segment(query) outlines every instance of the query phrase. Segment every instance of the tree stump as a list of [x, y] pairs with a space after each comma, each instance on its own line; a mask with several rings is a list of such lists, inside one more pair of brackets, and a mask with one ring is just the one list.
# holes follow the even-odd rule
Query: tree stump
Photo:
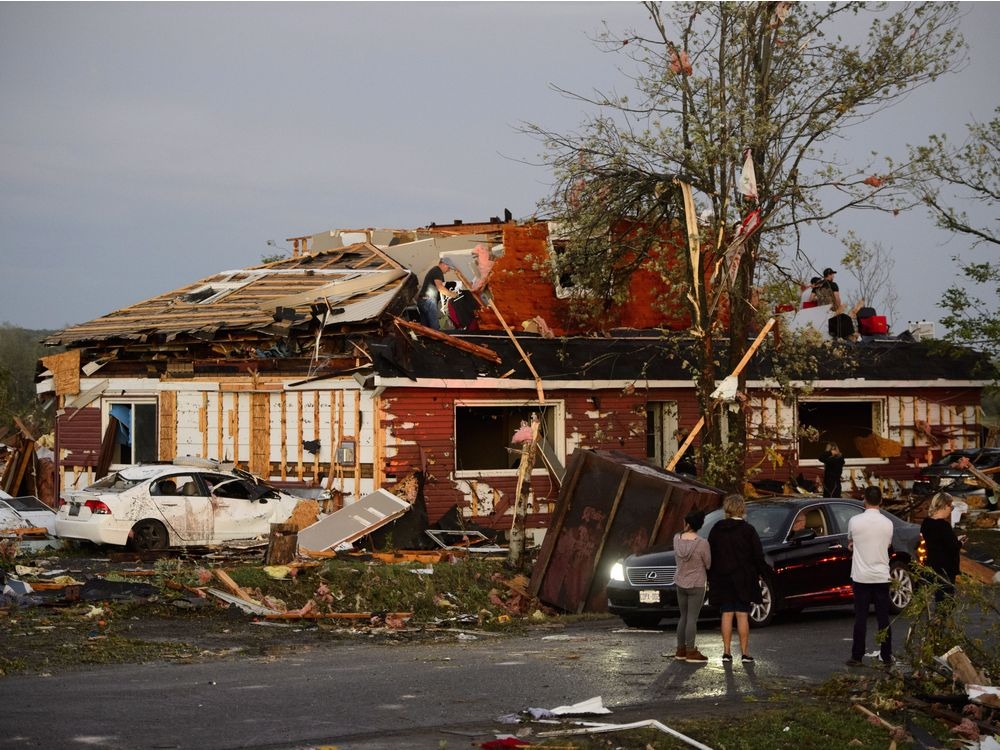
[[292, 562], [296, 555], [298, 538], [298, 528], [296, 524], [280, 523], [272, 523], [269, 538], [268, 546], [265, 557], [265, 564], [272, 565], [280, 565]]

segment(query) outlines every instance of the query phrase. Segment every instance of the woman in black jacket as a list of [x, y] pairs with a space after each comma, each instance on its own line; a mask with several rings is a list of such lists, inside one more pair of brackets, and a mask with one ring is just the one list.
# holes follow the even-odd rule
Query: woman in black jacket
[[937, 586], [935, 597], [938, 602], [955, 595], [955, 581], [960, 571], [960, 555], [963, 539], [956, 535], [951, 523], [952, 510], [954, 499], [947, 493], [939, 492], [932, 497], [929, 505], [927, 517], [921, 522], [921, 531], [926, 547], [926, 566], [934, 572]]
[[759, 577], [774, 573], [765, 559], [760, 538], [753, 526], [745, 520], [745, 500], [740, 494], [730, 494], [723, 500], [723, 507], [726, 517], [715, 524], [709, 535], [711, 566], [708, 573], [709, 585], [709, 602], [721, 611], [721, 629], [724, 648], [723, 663], [732, 663], [731, 646], [733, 621], [735, 617], [743, 663], [751, 663], [755, 660], [749, 653], [749, 615], [752, 605], [762, 601]]

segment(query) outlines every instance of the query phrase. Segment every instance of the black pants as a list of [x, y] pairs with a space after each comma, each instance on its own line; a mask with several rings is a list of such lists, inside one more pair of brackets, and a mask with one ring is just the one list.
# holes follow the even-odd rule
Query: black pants
[[855, 619], [853, 631], [852, 659], [861, 661], [865, 651], [867, 623], [870, 608], [873, 603], [879, 632], [885, 631], [885, 636], [880, 645], [880, 655], [883, 662], [888, 664], [892, 659], [892, 651], [890, 621], [890, 586], [889, 582], [870, 584], [851, 581], [854, 594]]

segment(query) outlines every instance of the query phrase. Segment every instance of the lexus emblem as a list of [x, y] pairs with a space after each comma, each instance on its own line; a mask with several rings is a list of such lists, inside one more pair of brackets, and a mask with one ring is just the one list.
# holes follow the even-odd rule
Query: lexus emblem
[[656, 580], [657, 576], [657, 574], [655, 571], [651, 571], [646, 574], [646, 579], [652, 581], [652, 580]]

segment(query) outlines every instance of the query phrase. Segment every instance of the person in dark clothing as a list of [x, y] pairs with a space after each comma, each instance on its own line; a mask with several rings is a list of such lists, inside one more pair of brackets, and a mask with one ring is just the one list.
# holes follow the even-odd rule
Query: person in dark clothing
[[762, 594], [759, 582], [760, 577], [773, 575], [773, 571], [766, 561], [759, 536], [753, 526], [745, 520], [745, 500], [740, 494], [730, 494], [723, 500], [723, 507], [726, 517], [715, 524], [709, 534], [711, 565], [708, 572], [709, 602], [721, 612], [721, 628], [724, 650], [722, 660], [724, 664], [732, 662], [731, 647], [733, 623], [735, 617], [743, 663], [753, 663], [754, 659], [749, 653], [749, 614], [753, 604], [762, 602]]
[[[688, 474], [692, 476], [697, 476], [697, 466], [694, 455], [693, 446], [689, 445], [677, 462], [674, 469], [679, 473]], [[682, 446], [687, 439], [687, 434], [679, 429], [674, 431], [674, 437], [677, 443], [678, 449]]]
[[440, 301], [442, 296], [450, 298], [457, 296], [455, 292], [448, 289], [444, 281], [444, 273], [455, 267], [450, 258], [444, 257], [433, 267], [426, 274], [418, 294], [417, 302], [422, 324], [435, 330], [439, 330]]
[[843, 306], [840, 295], [839, 286], [834, 280], [836, 272], [833, 268], [825, 268], [823, 272], [823, 277], [815, 286], [815, 295], [817, 302], [821, 305], [830, 304], [832, 314], [837, 314], [841, 312]]
[[818, 460], [824, 465], [823, 486], [823, 497], [842, 497], [842, 491], [841, 476], [846, 462], [836, 442], [828, 442], [825, 451], [820, 455]]
[[926, 548], [926, 566], [932, 570], [936, 578], [933, 582], [938, 587], [935, 593], [936, 600], [940, 602], [954, 595], [956, 579], [960, 571], [960, 553], [964, 539], [956, 535], [951, 523], [952, 510], [954, 499], [947, 493], [939, 492], [932, 497], [929, 505], [927, 517], [921, 522], [921, 532]]

